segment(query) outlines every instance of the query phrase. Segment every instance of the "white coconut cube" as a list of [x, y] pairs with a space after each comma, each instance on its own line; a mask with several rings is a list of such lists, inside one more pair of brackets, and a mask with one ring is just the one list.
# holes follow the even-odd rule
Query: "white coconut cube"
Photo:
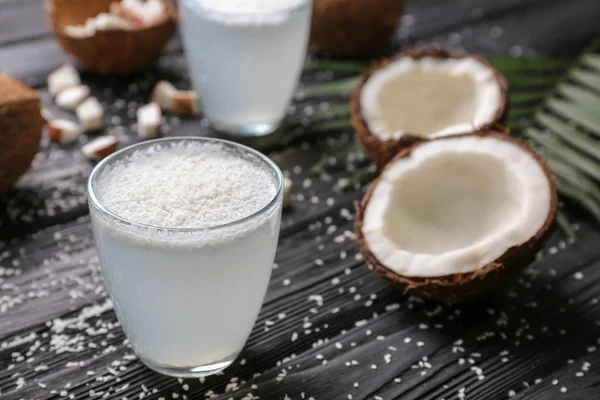
[[90, 93], [90, 89], [84, 85], [80, 85], [72, 87], [60, 91], [56, 97], [55, 101], [58, 106], [66, 110], [73, 111], [85, 100], [89, 97]]
[[94, 97], [90, 97], [82, 103], [76, 108], [76, 114], [84, 130], [88, 131], [101, 130], [104, 126], [104, 111], [102, 106], [98, 100]]
[[157, 103], [163, 111], [171, 111], [172, 107], [172, 100], [174, 96], [177, 92], [177, 90], [169, 81], [162, 80], [157, 82], [153, 89], [151, 96], [151, 102]]
[[141, 139], [147, 139], [159, 137], [162, 114], [160, 108], [157, 103], [150, 103], [137, 109], [137, 123], [138, 137]]
[[81, 149], [82, 153], [88, 158], [92, 160], [98, 161], [104, 158], [113, 153], [117, 150], [118, 144], [118, 140], [116, 136], [112, 135], [109, 135], [100, 137], [85, 144]]
[[63, 145], [67, 145], [75, 142], [80, 135], [81, 131], [80, 127], [76, 123], [69, 120], [53, 120], [48, 123], [45, 128], [45, 134], [52, 142], [57, 143]]
[[61, 91], [68, 88], [80, 85], [81, 82], [80, 77], [76, 69], [70, 64], [65, 64], [50, 74], [47, 79], [47, 84], [49, 93], [53, 96], [57, 95]]

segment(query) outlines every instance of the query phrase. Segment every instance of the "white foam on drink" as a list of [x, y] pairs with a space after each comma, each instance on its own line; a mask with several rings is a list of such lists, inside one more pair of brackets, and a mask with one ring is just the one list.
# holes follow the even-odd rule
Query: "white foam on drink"
[[235, 24], [239, 23], [244, 24], [252, 23], [257, 24], [280, 23], [287, 18], [292, 10], [296, 9], [307, 2], [306, 0], [187, 0], [205, 11], [209, 12], [206, 16], [228, 24]]
[[276, 195], [277, 190], [273, 173], [260, 161], [229, 152], [221, 144], [190, 142], [185, 141], [168, 144], [155, 144], [148, 148], [141, 149], [105, 168], [98, 177], [94, 190], [101, 204], [108, 210], [129, 221], [165, 228], [206, 228], [225, 224], [245, 218], [264, 208]]

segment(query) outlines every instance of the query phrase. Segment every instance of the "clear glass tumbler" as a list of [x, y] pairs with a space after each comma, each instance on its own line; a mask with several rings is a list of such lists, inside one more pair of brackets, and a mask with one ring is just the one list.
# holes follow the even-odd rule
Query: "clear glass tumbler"
[[[244, 146], [223, 140], [202, 138], [170, 138], [150, 141], [131, 146], [115, 153], [98, 164], [90, 176], [88, 186], [89, 203], [94, 236], [107, 290], [113, 300], [117, 316], [134, 350], [142, 362], [155, 371], [177, 377], [200, 377], [215, 373], [230, 365], [242, 349], [251, 331], [260, 310], [270, 277], [278, 240], [282, 206], [283, 176], [278, 167], [263, 154]], [[264, 208], [240, 220], [222, 225], [180, 229], [146, 225], [123, 218], [102, 204], [99, 184], [108, 167], [121, 160], [127, 161], [132, 153], [152, 148], [156, 151], [157, 144], [166, 148], [176, 141], [197, 141], [220, 144], [227, 152], [248, 160], [267, 171], [277, 193]]]
[[180, 4], [182, 34], [191, 80], [201, 99], [204, 114], [215, 129], [236, 134], [257, 136], [270, 133], [278, 127], [285, 115], [299, 80], [306, 54], [313, 0], [292, 0], [270, 1], [271, 7], [253, 10], [239, 9], [227, 6], [228, 1], [182, 0]]

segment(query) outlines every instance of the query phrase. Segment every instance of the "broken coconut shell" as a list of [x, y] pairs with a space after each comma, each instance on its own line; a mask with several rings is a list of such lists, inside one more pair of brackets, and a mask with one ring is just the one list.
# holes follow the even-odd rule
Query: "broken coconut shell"
[[96, 31], [94, 35], [85, 37], [75, 37], [68, 35], [65, 31], [66, 26], [82, 25], [89, 19], [101, 13], [108, 13], [111, 5], [116, 0], [45, 0], [47, 18], [52, 28], [54, 35], [65, 51], [72, 55], [88, 70], [105, 74], [129, 74], [137, 71], [154, 61], [159, 57], [165, 45], [175, 32], [178, 20], [177, 12], [174, 5], [168, 0], [164, 0], [166, 12], [165, 18], [158, 23], [148, 26], [135, 26], [130, 30], [119, 29], [101, 30]]
[[[544, 240], [548, 233], [556, 214], [558, 203], [555, 179], [551, 171], [533, 149], [521, 141], [496, 131], [484, 131], [476, 133], [436, 139], [431, 141], [416, 143], [409, 147], [405, 148], [388, 163], [378, 178], [373, 182], [362, 200], [358, 203], [355, 221], [355, 235], [358, 248], [370, 268], [399, 286], [405, 294], [440, 300], [458, 300], [481, 294], [499, 286], [505, 278], [516, 274], [533, 261]], [[367, 242], [365, 230], [365, 216], [369, 203], [373, 200], [374, 192], [387, 170], [393, 168], [398, 161], [409, 162], [416, 157], [412, 154], [418, 149], [422, 148], [421, 154], [432, 149], [432, 144], [438, 146], [456, 142], [462, 138], [473, 138], [476, 144], [478, 139], [497, 139], [501, 143], [512, 145], [513, 150], [522, 150], [529, 160], [530, 164], [540, 166], [535, 179], [546, 179], [550, 193], [546, 193], [548, 202], [547, 214], [540, 212], [536, 219], [541, 224], [528, 228], [537, 230], [523, 242], [513, 243], [509, 247], [499, 246], [495, 250], [502, 251], [501, 255], [483, 265], [469, 271], [438, 276], [427, 274], [405, 276], [385, 265], [376, 254], [381, 248], [376, 251]], [[426, 251], [423, 247], [417, 251], [409, 251], [410, 258], [405, 259], [414, 262], [403, 266], [414, 271], [423, 268], [428, 269], [435, 268], [428, 264], [414, 261], [432, 260], [434, 265], [436, 259], [431, 257], [445, 256], [455, 254], [455, 249], [446, 249], [439, 253]], [[406, 229], [408, 235], [418, 235], [406, 225], [401, 226], [395, 223], [392, 229]], [[447, 231], [448, 238], [461, 235], [459, 227]], [[424, 186], [429, 183], [422, 182], [423, 170], [420, 175], [413, 170], [415, 181]], [[481, 222], [474, 215], [469, 215], [467, 219], [479, 227]], [[471, 249], [489, 238], [485, 237], [478, 242], [467, 245], [466, 249]], [[394, 262], [400, 260], [395, 253], [391, 259], [388, 252], [387, 260]], [[505, 171], [498, 169], [498, 178], [503, 180]], [[428, 220], [436, 213], [425, 210]], [[512, 161], [507, 158], [503, 161], [507, 167]], [[485, 257], [476, 251], [473, 257]], [[546, 192], [544, 188], [536, 187], [541, 193]], [[466, 270], [465, 266], [461, 264], [457, 269]], [[473, 258], [463, 258], [467, 262], [472, 262]], [[500, 228], [494, 233], [505, 233]], [[463, 142], [463, 147], [455, 147], [463, 151], [465, 147]], [[439, 244], [425, 244], [425, 246], [436, 246]], [[448, 169], [442, 167], [442, 174]], [[433, 176], [441, 171], [433, 171]], [[410, 192], [409, 196], [415, 196], [414, 192]], [[535, 210], [543, 205], [537, 204]], [[402, 253], [405, 248], [398, 247]], [[464, 181], [465, 177], [461, 175], [460, 179]], [[404, 185], [404, 190], [411, 190]], [[490, 166], [491, 171], [497, 170]], [[487, 155], [497, 155], [491, 152]], [[389, 214], [380, 214], [389, 217]], [[390, 212], [385, 210], [381, 213]]]
[[395, 30], [404, 10], [405, 0], [371, 0], [367, 1], [345, 0], [314, 0], [310, 39], [310, 46], [317, 51], [339, 56], [362, 56], [371, 54], [387, 41]]
[[[377, 73], [396, 63], [411, 60], [419, 62], [425, 59], [434, 60], [441, 63], [445, 60], [459, 60], [472, 61], [481, 68], [489, 70], [498, 89], [499, 97], [498, 103], [485, 122], [470, 129], [465, 129], [459, 132], [447, 133], [442, 136], [470, 133], [475, 131], [489, 129], [504, 122], [507, 114], [508, 89], [506, 81], [503, 76], [481, 57], [473, 55], [460, 55], [433, 48], [423, 48], [419, 49], [403, 49], [394, 57], [382, 60], [376, 63], [362, 75], [360, 82], [353, 92], [350, 99], [351, 119], [357, 137], [375, 164], [380, 168], [396, 154], [401, 150], [417, 142], [429, 139], [417, 133], [406, 132], [396, 138], [383, 139], [374, 134], [365, 117], [361, 97], [366, 86], [372, 77]], [[398, 108], [398, 113], [406, 112], [406, 109]], [[417, 110], [424, 113], [428, 110]], [[429, 119], [433, 119], [437, 116], [433, 116]], [[415, 107], [414, 103], [409, 106]]]
[[36, 92], [21, 82], [0, 74], [0, 141], [2, 145], [0, 149], [0, 194], [8, 191], [14, 184], [28, 169], [39, 148], [39, 144], [44, 123], [41, 113], [40, 101]]

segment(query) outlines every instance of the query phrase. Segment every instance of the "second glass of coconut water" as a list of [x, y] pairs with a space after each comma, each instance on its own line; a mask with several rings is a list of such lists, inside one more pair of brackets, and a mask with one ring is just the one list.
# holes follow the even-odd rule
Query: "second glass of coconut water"
[[306, 54], [313, 0], [183, 0], [181, 4], [182, 24], [182, 34], [192, 82], [199, 94], [205, 116], [216, 130], [237, 134], [257, 136], [273, 132], [281, 122], [291, 101], [301, 73]]

